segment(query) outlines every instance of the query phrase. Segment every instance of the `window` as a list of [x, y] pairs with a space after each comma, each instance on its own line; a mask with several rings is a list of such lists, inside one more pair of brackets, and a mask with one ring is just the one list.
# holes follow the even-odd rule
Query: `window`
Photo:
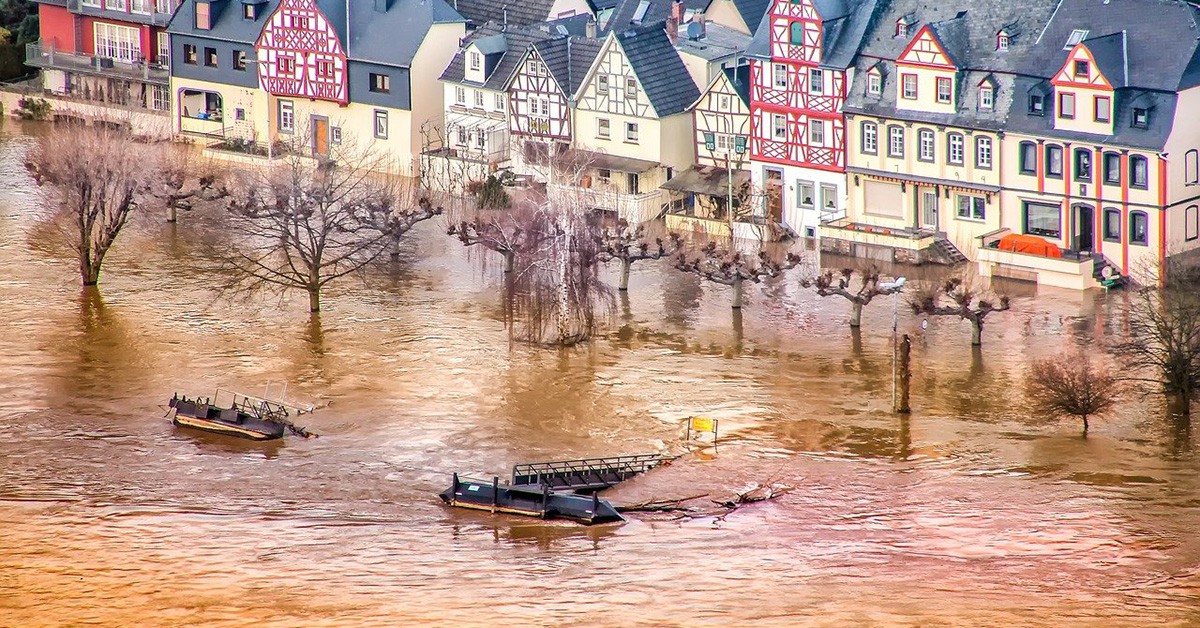
[[467, 132], [465, 127], [459, 126], [457, 129], [457, 144], [460, 146], [466, 146], [469, 140]]
[[889, 136], [889, 148], [888, 153], [890, 157], [895, 157], [902, 158], [904, 155], [904, 128], [897, 126], [888, 126]]
[[1045, 100], [1043, 95], [1037, 94], [1030, 94], [1028, 100], [1028, 112], [1032, 115], [1043, 116], [1045, 112]]
[[929, 129], [920, 129], [918, 132], [918, 159], [922, 161], [933, 161], [935, 158], [935, 146], [934, 148], [935, 139], [934, 132]]
[[1097, 122], [1108, 123], [1111, 118], [1111, 100], [1107, 97], [1096, 96], [1094, 99], [1094, 120]]
[[207, 2], [195, 2], [195, 28], [202, 30], [211, 30], [211, 5]]
[[276, 63], [278, 73], [282, 75], [294, 75], [295, 70], [294, 59], [289, 56], [282, 56], [277, 58]]
[[836, 186], [828, 184], [821, 184], [821, 204], [824, 211], [837, 210], [837, 190]]
[[731, 100], [729, 95], [721, 94], [718, 99], [718, 106], [719, 110], [723, 111], [727, 111], [731, 109]]
[[1077, 148], [1074, 152], [1074, 179], [1077, 181], [1091, 181], [1092, 175], [1091, 159], [1092, 154], [1090, 150], [1086, 148]]
[[951, 102], [952, 92], [952, 82], [950, 78], [944, 77], [938, 77], [936, 83], [936, 98], [938, 103], [944, 104], [948, 104]]
[[629, 100], [637, 100], [638, 88], [636, 78], [632, 77], [627, 77], [625, 83], [625, 98]]
[[476, 148], [482, 151], [486, 151], [487, 145], [487, 135], [485, 131], [480, 130], [475, 134], [476, 144]]
[[1192, 149], [1185, 152], [1184, 171], [1185, 169], [1184, 178], [1186, 185], [1194, 185], [1200, 182], [1200, 153], [1196, 149]]
[[597, 121], [597, 137], [601, 139], [610, 139], [610, 120], [605, 118], [599, 118]]
[[1112, 208], [1105, 208], [1103, 216], [1103, 237], [1105, 241], [1120, 242], [1121, 238], [1121, 213], [1118, 209]]
[[329, 79], [334, 77], [334, 65], [332, 61], [328, 60], [318, 60], [316, 63], [316, 74], [318, 78], [322, 78]]
[[1074, 75], [1076, 79], [1087, 79], [1090, 73], [1089, 61], [1085, 60], [1074, 60]]
[[100, 6], [100, 0], [82, 0], [82, 4], [83, 6], [99, 8]]
[[205, 66], [210, 67], [218, 67], [218, 56], [215, 48], [205, 47]]
[[461, 86], [455, 86], [455, 102], [461, 105], [465, 104], [466, 99], [465, 94], [465, 88]]
[[470, 70], [475, 71], [481, 70], [482, 66], [482, 58], [479, 52], [475, 51], [470, 51], [468, 57], [469, 55], [469, 66]]
[[877, 135], [877, 125], [872, 122], [863, 122], [861, 125], [861, 149], [863, 153], [876, 155], [878, 150], [877, 145], [878, 140]]
[[909, 33], [909, 24], [901, 20], [896, 22], [896, 37], [907, 37]]
[[984, 220], [985, 216], [985, 197], [979, 196], [960, 194], [958, 197], [957, 214], [959, 218], [971, 220]]
[[1058, 117], [1064, 119], [1073, 119], [1075, 116], [1075, 95], [1072, 93], [1059, 93], [1059, 108]]
[[1070, 50], [1077, 44], [1085, 39], [1089, 31], [1076, 29], [1070, 34], [1062, 50]]
[[1186, 207], [1184, 216], [1185, 228], [1185, 240], [1189, 241], [1197, 239], [1200, 235], [1200, 208], [1196, 204]]
[[1130, 213], [1129, 243], [1135, 244], [1148, 245], [1148, 217], [1146, 213], [1141, 211], [1134, 211]]
[[774, 114], [772, 117], [772, 136], [773, 140], [780, 141], [786, 140], [787, 132], [787, 123], [786, 116], [781, 114]]
[[1037, 145], [1033, 142], [1021, 142], [1019, 146], [1019, 173], [1027, 175], [1036, 175], [1037, 171]]
[[809, 143], [816, 146], [824, 146], [824, 129], [825, 131], [824, 121], [810, 119], [809, 126]]
[[882, 91], [882, 76], [877, 72], [872, 71], [867, 77], [867, 92], [871, 95], [880, 95]]
[[235, 120], [240, 121], [245, 121], [245, 108], [235, 108]]
[[[390, 93], [390, 76], [386, 74], [369, 73], [369, 91], [379, 93]], [[463, 88], [459, 87], [456, 89], [460, 90]]]
[[294, 105], [292, 101], [288, 100], [278, 100], [278, 130], [282, 132], [289, 133], [294, 132], [294, 125], [295, 121], [294, 112]]
[[918, 95], [917, 82], [917, 74], [902, 74], [902, 97], [905, 99], [916, 99]]
[[627, 122], [625, 125], [625, 142], [637, 143], [639, 136], [638, 123]]
[[293, 26], [298, 29], [305, 30], [309, 29], [309, 17], [295, 17], [294, 19]]
[[609, 94], [609, 77], [606, 75], [599, 75], [597, 78], [597, 91], [599, 95], [608, 96]]
[[183, 48], [184, 54], [184, 63], [192, 65], [196, 65], [198, 61], [197, 48], [195, 45], [189, 44], [184, 44]]
[[963, 165], [965, 148], [963, 135], [958, 133], [950, 133], [948, 136], [948, 163], [952, 165]]
[[992, 165], [992, 138], [984, 136], [978, 136], [976, 139], [976, 166], [979, 168], [990, 169]]
[[121, 11], [125, 11], [125, 0], [104, 0], [104, 8], [108, 10]]
[[1121, 159], [1119, 154], [1110, 152], [1103, 155], [1103, 179], [1105, 184], [1119, 185], [1121, 181]]
[[157, 35], [157, 57], [156, 62], [161, 65], [168, 65], [170, 56], [169, 35], [167, 32], [159, 32]]
[[[388, 115], [386, 111], [382, 110], [374, 110], [374, 137], [380, 139], [387, 139], [388, 135]], [[480, 135], [482, 140], [483, 135], [482, 132]]]
[[803, 45], [803, 22], [792, 22], [790, 25], [790, 44], [795, 45]]
[[96, 57], [105, 57], [128, 63], [140, 61], [141, 57], [141, 44], [140, 33], [139, 29], [100, 22], [94, 22], [94, 49]]
[[1135, 107], [1132, 112], [1132, 116], [1131, 125], [1136, 128], [1148, 128], [1149, 114], [1148, 109]]
[[1063, 174], [1063, 147], [1056, 145], [1046, 145], [1045, 169], [1047, 177], [1062, 178]]
[[810, 77], [809, 90], [811, 94], [816, 94], [818, 95], [823, 94], [823, 71], [819, 69], [810, 69]]
[[1007, 35], [1002, 33], [997, 35], [997, 51], [1006, 51], [1009, 49], [1010, 41], [1010, 37]]
[[244, 71], [246, 70], [246, 65], [247, 55], [245, 50], [234, 50], [232, 53], [232, 66], [235, 70]]
[[330, 132], [330, 139], [332, 144], [339, 145], [342, 143], [342, 131], [341, 127], [331, 127]]
[[1046, 237], [1057, 238], [1061, 236], [1061, 210], [1060, 205], [1027, 201], [1023, 203], [1024, 233]]
[[777, 63], [773, 65], [773, 84], [775, 88], [787, 88], [787, 65]]
[[1134, 155], [1129, 159], [1130, 167], [1130, 185], [1135, 188], [1148, 189], [1148, 161], [1144, 156]]
[[243, 4], [243, 18], [249, 20], [254, 20], [256, 16], [255, 13], [255, 9], [256, 5], [250, 4]]
[[152, 109], [159, 111], [168, 111], [170, 108], [170, 93], [167, 87], [155, 85], [153, 91]]
[[483, 91], [479, 90], [473, 90], [474, 96], [474, 103], [475, 107], [479, 108], [483, 108], [484, 104], [484, 95]]
[[495, 95], [494, 102], [496, 111], [504, 112], [506, 104], [505, 99], [505, 94], [497, 93]]
[[797, 205], [801, 208], [814, 208], [814, 184], [809, 181], [797, 180]]
[[994, 106], [994, 92], [992, 87], [988, 86], [984, 86], [979, 88], [979, 108], [983, 110], [992, 110]]

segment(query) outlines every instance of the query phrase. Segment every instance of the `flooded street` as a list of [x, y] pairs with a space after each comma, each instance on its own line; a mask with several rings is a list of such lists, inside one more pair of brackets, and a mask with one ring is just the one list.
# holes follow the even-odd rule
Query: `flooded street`
[[[849, 304], [801, 289], [795, 275], [748, 288], [743, 314], [731, 314], [729, 289], [648, 261], [634, 266], [631, 288], [606, 336], [585, 347], [559, 351], [510, 344], [502, 323], [500, 265], [482, 265], [434, 219], [416, 228], [397, 263], [372, 272], [365, 286], [350, 279], [330, 286], [319, 326], [309, 322], [306, 300], [234, 302], [222, 299], [188, 265], [221, 232], [203, 211], [182, 213], [176, 226], [149, 215], [122, 234], [105, 264], [99, 299], [80, 292], [75, 264], [34, 221], [42, 198], [20, 164], [31, 139], [9, 121], [0, 132], [0, 269], [0, 626], [549, 626], [586, 624], [604, 626], [1200, 626], [1200, 465], [1192, 434], [1170, 426], [1155, 398], [1130, 398], [1082, 440], [1077, 423], [1033, 417], [1021, 392], [1028, 362], [1119, 331], [1123, 296], [1020, 287], [1011, 311], [991, 315], [981, 351], [972, 352], [968, 322], [900, 315], [901, 333], [913, 334], [913, 414], [904, 419], [890, 413], [892, 301], [886, 298], [866, 307], [861, 337], [849, 333]], [[618, 487], [614, 502], [730, 492], [753, 482], [782, 481], [797, 488], [778, 500], [742, 508], [722, 520], [664, 521], [634, 516], [626, 525], [586, 527], [446, 509], [437, 498], [454, 472], [503, 477], [516, 462], [684, 449], [681, 419], [695, 413], [720, 419], [719, 448], [688, 456]], [[292, 400], [331, 404], [300, 422], [322, 437], [259, 445], [178, 430], [163, 415], [171, 393], [210, 395], [218, 385], [259, 395], [270, 381]]]

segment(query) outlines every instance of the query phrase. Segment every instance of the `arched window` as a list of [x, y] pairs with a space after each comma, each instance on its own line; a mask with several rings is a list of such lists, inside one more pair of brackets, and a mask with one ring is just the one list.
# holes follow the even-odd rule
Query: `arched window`
[[1134, 244], [1147, 245], [1149, 241], [1148, 226], [1148, 215], [1142, 211], [1135, 211], [1130, 213], [1129, 243]]
[[802, 45], [804, 40], [804, 26], [802, 22], [792, 22], [790, 26], [790, 43], [793, 45]]
[[1091, 181], [1092, 177], [1092, 150], [1085, 148], [1076, 148], [1074, 151], [1074, 179], [1077, 181]]
[[877, 123], [865, 121], [861, 125], [861, 149], [863, 153], [874, 155], [878, 153], [878, 132]]
[[1105, 208], [1103, 215], [1103, 238], [1105, 241], [1120, 242], [1121, 238], [1121, 211], [1115, 208]]
[[1062, 178], [1063, 174], [1063, 146], [1052, 144], [1045, 145], [1045, 176], [1055, 178]]
[[1185, 184], [1190, 185], [1194, 185], [1200, 182], [1200, 152], [1195, 149], [1190, 149], [1185, 154]]
[[992, 138], [985, 136], [976, 136], [976, 166], [985, 169], [990, 169], [992, 165]]
[[964, 139], [962, 134], [958, 133], [950, 133], [947, 140], [948, 144], [948, 156], [947, 154], [948, 163], [952, 165], [962, 165], [964, 162]]
[[935, 158], [935, 138], [934, 131], [930, 129], [919, 129], [918, 134], [919, 146], [918, 159], [922, 161], [932, 162]]
[[1106, 184], [1119, 185], [1121, 181], [1121, 163], [1120, 154], [1113, 152], [1107, 152], [1103, 154], [1103, 182]]
[[1200, 208], [1196, 205], [1191, 205], [1186, 208], [1184, 217], [1185, 223], [1185, 240], [1189, 241], [1197, 239], [1200, 235]]
[[1135, 155], [1130, 158], [1130, 186], [1142, 189], [1148, 189], [1148, 161], [1146, 157], [1139, 155]]
[[1019, 149], [1019, 170], [1021, 174], [1032, 175], [1036, 175], [1037, 171], [1037, 147], [1036, 143], [1028, 141], [1020, 142]]

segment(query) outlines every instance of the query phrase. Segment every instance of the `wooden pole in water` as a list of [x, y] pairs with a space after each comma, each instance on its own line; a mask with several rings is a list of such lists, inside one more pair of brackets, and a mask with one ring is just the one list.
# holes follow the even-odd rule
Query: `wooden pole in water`
[[498, 506], [498, 476], [494, 476], [493, 481], [492, 514], [494, 514]]
[[911, 339], [906, 333], [902, 339], [899, 350], [900, 354], [900, 371], [899, 375], [900, 385], [900, 395], [899, 404], [897, 410], [900, 413], [911, 413], [910, 402], [910, 390], [911, 372], [910, 368], [911, 346]]

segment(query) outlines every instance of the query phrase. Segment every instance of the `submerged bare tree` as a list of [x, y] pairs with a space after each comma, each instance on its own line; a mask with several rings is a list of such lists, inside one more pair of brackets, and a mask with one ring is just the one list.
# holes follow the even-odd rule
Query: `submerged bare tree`
[[806, 288], [813, 288], [818, 295], [823, 297], [836, 295], [841, 296], [850, 301], [852, 306], [850, 325], [853, 329], [861, 326], [862, 309], [876, 297], [894, 294], [902, 291], [902, 285], [880, 286], [880, 270], [873, 265], [859, 272], [859, 288], [852, 291], [851, 285], [855, 269], [845, 268], [836, 274], [831, 270], [827, 270], [823, 273], [814, 277], [801, 279], [800, 284]]
[[681, 252], [675, 260], [675, 269], [692, 273], [713, 282], [731, 286], [734, 292], [733, 297], [732, 308], [740, 308], [742, 304], [744, 283], [748, 281], [757, 283], [766, 278], [776, 277], [799, 264], [803, 258], [789, 251], [780, 259], [773, 257], [765, 251], [760, 250], [757, 256], [748, 256], [739, 251], [718, 247], [715, 242], [710, 242], [690, 254], [686, 251]]
[[1169, 263], [1160, 285], [1149, 285], [1138, 290], [1132, 296], [1128, 312], [1126, 340], [1116, 345], [1116, 352], [1127, 369], [1126, 379], [1157, 385], [1166, 397], [1171, 412], [1189, 418], [1191, 405], [1200, 389], [1200, 279], [1196, 268], [1176, 262]]
[[667, 233], [665, 237], [657, 236], [651, 240], [644, 225], [631, 226], [629, 222], [622, 218], [615, 225], [604, 227], [600, 232], [600, 244], [603, 262], [619, 261], [621, 265], [618, 289], [627, 292], [631, 267], [634, 262], [645, 260], [655, 260], [673, 255], [681, 249], [683, 243], [682, 239], [677, 233]]
[[1049, 358], [1036, 361], [1031, 368], [1026, 381], [1027, 394], [1039, 410], [1055, 416], [1068, 416], [1081, 419], [1083, 424], [1083, 436], [1087, 435], [1089, 428], [1089, 418], [1104, 414], [1116, 404], [1120, 394], [1117, 379], [1108, 369], [1093, 364], [1087, 352], [1079, 351], [1067, 358]]
[[81, 280], [84, 287], [97, 285], [104, 259], [130, 217], [139, 207], [172, 207], [179, 202], [213, 189], [214, 178], [211, 169], [188, 158], [183, 149], [166, 142], [136, 137], [123, 127], [96, 122], [91, 127], [80, 124], [57, 127], [39, 138], [26, 157], [26, 166], [38, 184], [52, 191], [50, 220], [62, 224], [77, 254]]
[[413, 226], [442, 212], [428, 198], [418, 195], [412, 181], [399, 176], [389, 156], [370, 147], [358, 149], [352, 139], [344, 136], [341, 144], [332, 146], [329, 158], [312, 158], [291, 152], [276, 166], [251, 172], [231, 186], [228, 205], [236, 237], [225, 262], [233, 270], [236, 284], [229, 287], [252, 291], [281, 292], [300, 289], [308, 294], [310, 312], [320, 312], [322, 290], [331, 282], [363, 269], [396, 244]]
[[466, 246], [478, 246], [500, 254], [504, 261], [504, 273], [510, 273], [514, 270], [517, 253], [537, 250], [545, 240], [553, 235], [555, 230], [553, 213], [531, 203], [522, 203], [510, 210], [480, 211], [470, 220], [461, 220], [448, 226], [448, 234], [456, 237]]
[[995, 295], [978, 286], [974, 277], [956, 276], [945, 280], [940, 284], [923, 286], [914, 291], [909, 303], [914, 313], [938, 316], [954, 316], [970, 321], [972, 328], [972, 346], [980, 346], [985, 319], [993, 312], [1009, 310], [1010, 304], [1009, 296]]

